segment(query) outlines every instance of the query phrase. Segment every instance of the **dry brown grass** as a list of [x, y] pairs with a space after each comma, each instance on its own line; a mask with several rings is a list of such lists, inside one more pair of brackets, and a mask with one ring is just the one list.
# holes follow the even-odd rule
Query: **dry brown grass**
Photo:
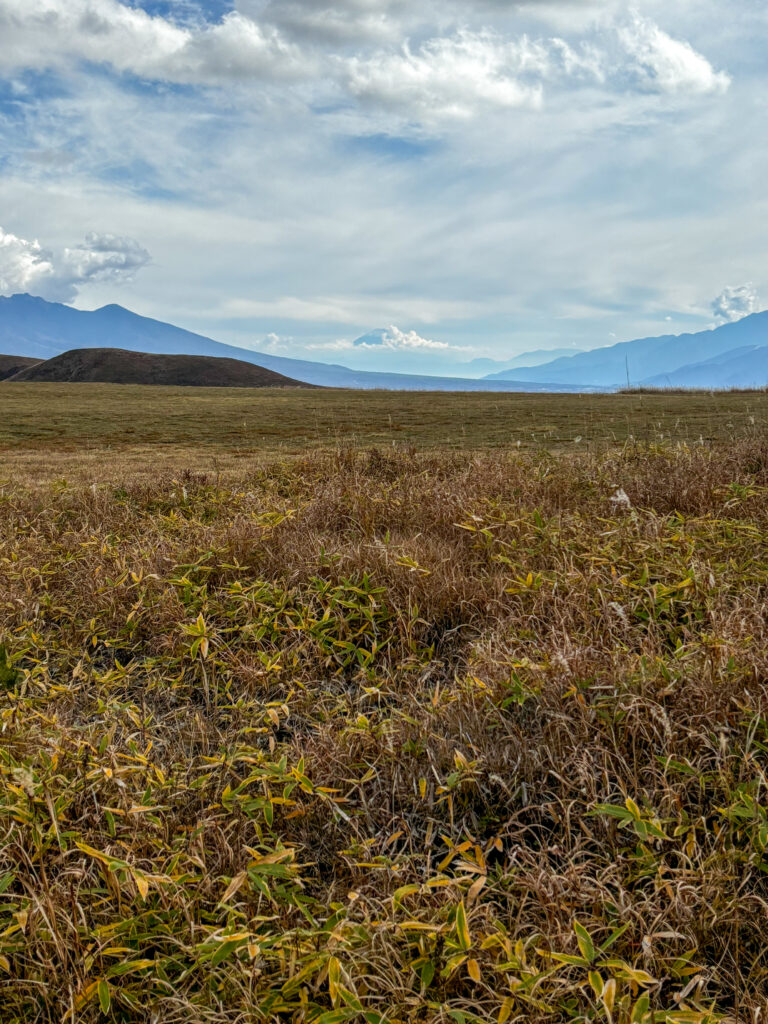
[[0, 1002], [3, 1021], [311, 1022], [556, 1021], [758, 1021], [767, 1011], [768, 860], [766, 643], [768, 444], [755, 438], [720, 446], [637, 446], [557, 460], [546, 454], [337, 451], [198, 469], [162, 466], [153, 477], [109, 465], [68, 482], [56, 472], [22, 475], [0, 487]]

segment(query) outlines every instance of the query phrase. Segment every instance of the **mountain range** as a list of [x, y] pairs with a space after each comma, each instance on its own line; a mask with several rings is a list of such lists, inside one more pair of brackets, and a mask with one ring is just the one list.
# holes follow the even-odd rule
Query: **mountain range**
[[484, 379], [546, 382], [557, 386], [587, 384], [607, 389], [630, 386], [664, 387], [752, 387], [768, 385], [768, 311], [747, 316], [740, 320], [698, 333], [638, 339], [580, 353], [543, 364], [516, 367], [492, 374]]
[[[700, 333], [644, 338], [586, 351], [550, 358], [554, 352], [535, 351], [509, 361], [506, 368], [479, 379], [355, 370], [345, 366], [290, 358], [221, 343], [162, 321], [146, 318], [114, 304], [90, 312], [27, 295], [0, 296], [0, 356], [14, 356], [7, 366], [23, 365], [24, 360], [46, 360], [72, 349], [114, 348], [151, 354], [210, 356], [241, 360], [304, 383], [334, 387], [361, 389], [573, 392], [611, 390], [627, 386], [660, 387], [746, 388], [768, 386], [768, 310]], [[363, 337], [366, 345], [384, 332], [374, 331]], [[481, 370], [480, 359], [466, 366]], [[516, 365], [525, 357], [526, 365]]]
[[164, 322], [140, 316], [118, 305], [108, 305], [94, 311], [84, 311], [25, 294], [0, 298], [0, 354], [45, 360], [69, 350], [88, 348], [115, 348], [144, 353], [212, 356], [236, 359], [255, 364], [298, 381], [323, 386], [357, 389], [494, 391], [566, 391], [583, 390], [569, 385], [555, 386], [509, 380], [464, 379], [442, 376], [356, 371], [344, 366], [289, 358], [224, 344]]

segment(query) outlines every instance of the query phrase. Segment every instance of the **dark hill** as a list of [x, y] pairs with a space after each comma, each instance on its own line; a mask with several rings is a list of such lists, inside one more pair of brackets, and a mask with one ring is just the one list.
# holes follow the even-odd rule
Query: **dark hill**
[[10, 378], [8, 382], [91, 382], [125, 384], [213, 387], [313, 387], [257, 365], [235, 359], [205, 356], [153, 354], [106, 348], [73, 349], [22, 370]]
[[38, 364], [40, 360], [20, 356], [0, 354], [0, 380], [7, 379], [24, 370]]

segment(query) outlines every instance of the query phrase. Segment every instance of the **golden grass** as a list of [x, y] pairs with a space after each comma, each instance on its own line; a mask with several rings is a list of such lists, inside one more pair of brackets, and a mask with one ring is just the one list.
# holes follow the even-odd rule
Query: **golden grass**
[[360, 1022], [757, 1021], [768, 1012], [767, 627], [768, 446], [757, 436], [718, 445], [631, 444], [599, 454], [572, 444], [567, 460], [544, 453], [342, 449], [285, 457], [218, 457], [214, 466], [164, 448], [148, 467], [141, 452], [122, 448], [115, 462], [41, 446], [5, 462], [0, 483], [0, 1005], [5, 1022]]

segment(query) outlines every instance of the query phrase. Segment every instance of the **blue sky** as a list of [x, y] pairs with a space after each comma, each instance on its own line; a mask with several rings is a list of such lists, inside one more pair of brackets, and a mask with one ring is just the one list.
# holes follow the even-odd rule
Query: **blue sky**
[[[768, 11], [757, 0], [639, 1], [632, 7], [610, 0], [421, 0], [0, 0], [0, 294], [28, 291], [88, 309], [111, 301], [242, 346], [367, 368], [451, 372], [478, 357], [502, 360], [533, 348], [593, 347], [639, 336], [698, 330], [761, 308], [768, 289], [766, 100]], [[353, 339], [375, 328], [387, 328], [380, 344], [354, 345]]]

